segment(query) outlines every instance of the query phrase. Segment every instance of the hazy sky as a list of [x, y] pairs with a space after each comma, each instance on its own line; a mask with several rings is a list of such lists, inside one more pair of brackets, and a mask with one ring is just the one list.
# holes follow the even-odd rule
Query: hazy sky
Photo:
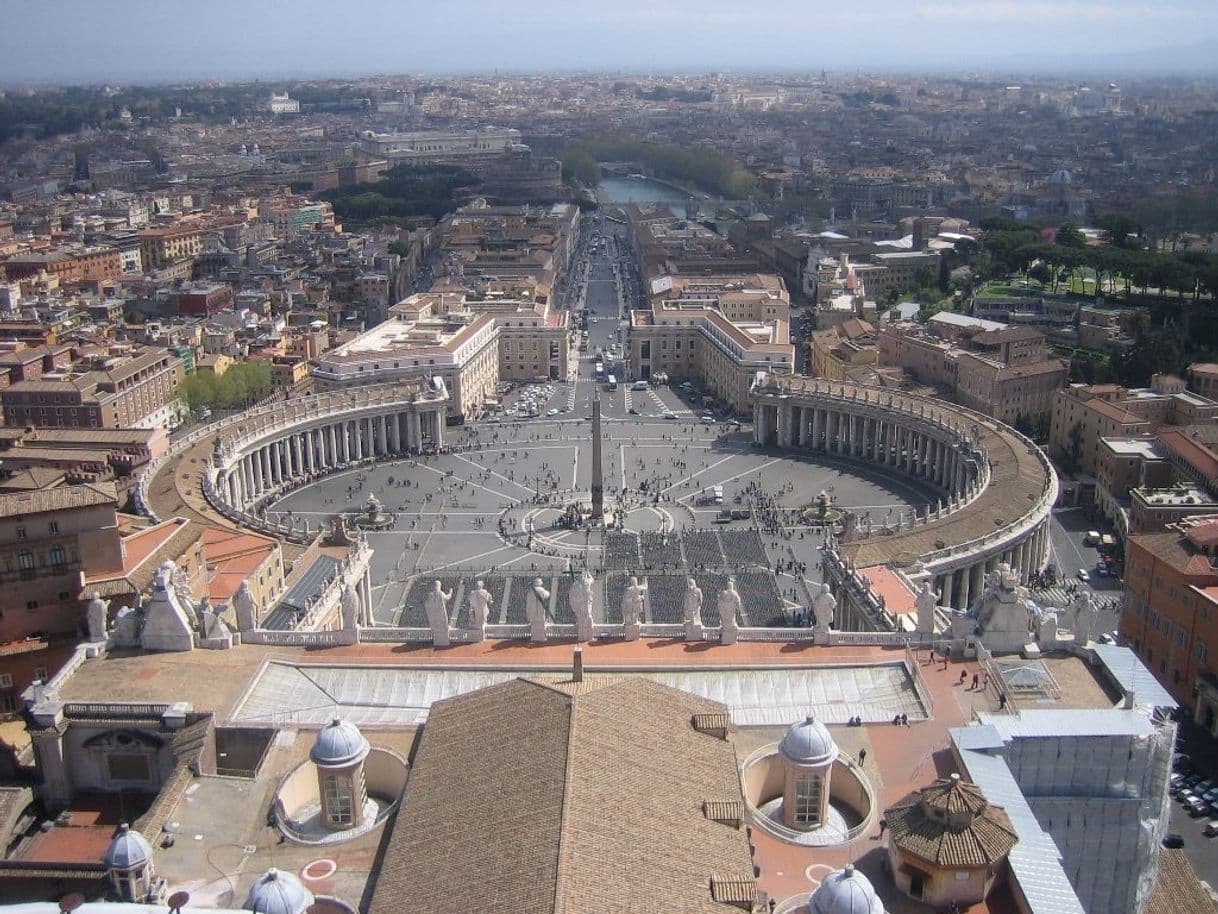
[[793, 0], [519, 0], [0, 0], [0, 83], [335, 75], [368, 73], [530, 71], [585, 69], [660, 70], [683, 69], [1026, 69], [1218, 71], [1212, 50], [1218, 38], [1218, 0]]

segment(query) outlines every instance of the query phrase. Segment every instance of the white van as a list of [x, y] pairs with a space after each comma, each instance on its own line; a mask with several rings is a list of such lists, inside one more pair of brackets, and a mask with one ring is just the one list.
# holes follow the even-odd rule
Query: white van
[[1101, 534], [1097, 531], [1091, 530], [1086, 533], [1083, 541], [1086, 546], [1096, 546], [1100, 544], [1101, 540]]
[[636, 380], [632, 385], [632, 389], [636, 391], [644, 391], [648, 390], [648, 385], [647, 381], [643, 380]]

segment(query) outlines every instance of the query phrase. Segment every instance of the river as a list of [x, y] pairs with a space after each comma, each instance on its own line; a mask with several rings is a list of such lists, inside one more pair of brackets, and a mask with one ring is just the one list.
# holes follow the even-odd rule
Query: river
[[682, 204], [687, 200], [688, 195], [671, 186], [647, 179], [640, 179], [605, 177], [596, 188], [598, 200], [603, 203], [612, 204], [652, 202]]

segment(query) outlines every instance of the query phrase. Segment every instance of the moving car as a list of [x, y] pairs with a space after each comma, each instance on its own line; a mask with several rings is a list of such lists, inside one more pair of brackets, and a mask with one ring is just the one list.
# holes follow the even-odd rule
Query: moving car
[[1080, 569], [1075, 573], [1078, 580], [1084, 583], [1089, 583], [1090, 579], [1090, 575], [1086, 569]]

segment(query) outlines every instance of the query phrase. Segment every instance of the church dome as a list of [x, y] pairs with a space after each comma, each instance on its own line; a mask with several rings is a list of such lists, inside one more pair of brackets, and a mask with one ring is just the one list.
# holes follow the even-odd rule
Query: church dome
[[779, 751], [783, 757], [795, 764], [808, 766], [829, 764], [837, 758], [838, 749], [827, 727], [809, 715], [805, 720], [792, 726], [784, 737], [779, 746]]
[[127, 870], [144, 865], [151, 859], [153, 851], [151, 846], [141, 833], [131, 829], [127, 823], [123, 823], [119, 830], [111, 840], [105, 852], [103, 860], [108, 869]]
[[364, 759], [370, 750], [368, 741], [354, 724], [335, 718], [330, 724], [320, 730], [316, 741], [310, 753], [311, 760], [320, 767], [339, 768], [352, 765]]
[[292, 874], [271, 868], [258, 879], [251, 888], [244, 907], [255, 914], [303, 914], [315, 900], [311, 892]]
[[807, 910], [808, 914], [884, 914], [884, 908], [869, 880], [850, 864], [843, 869], [830, 873], [810, 897]]

